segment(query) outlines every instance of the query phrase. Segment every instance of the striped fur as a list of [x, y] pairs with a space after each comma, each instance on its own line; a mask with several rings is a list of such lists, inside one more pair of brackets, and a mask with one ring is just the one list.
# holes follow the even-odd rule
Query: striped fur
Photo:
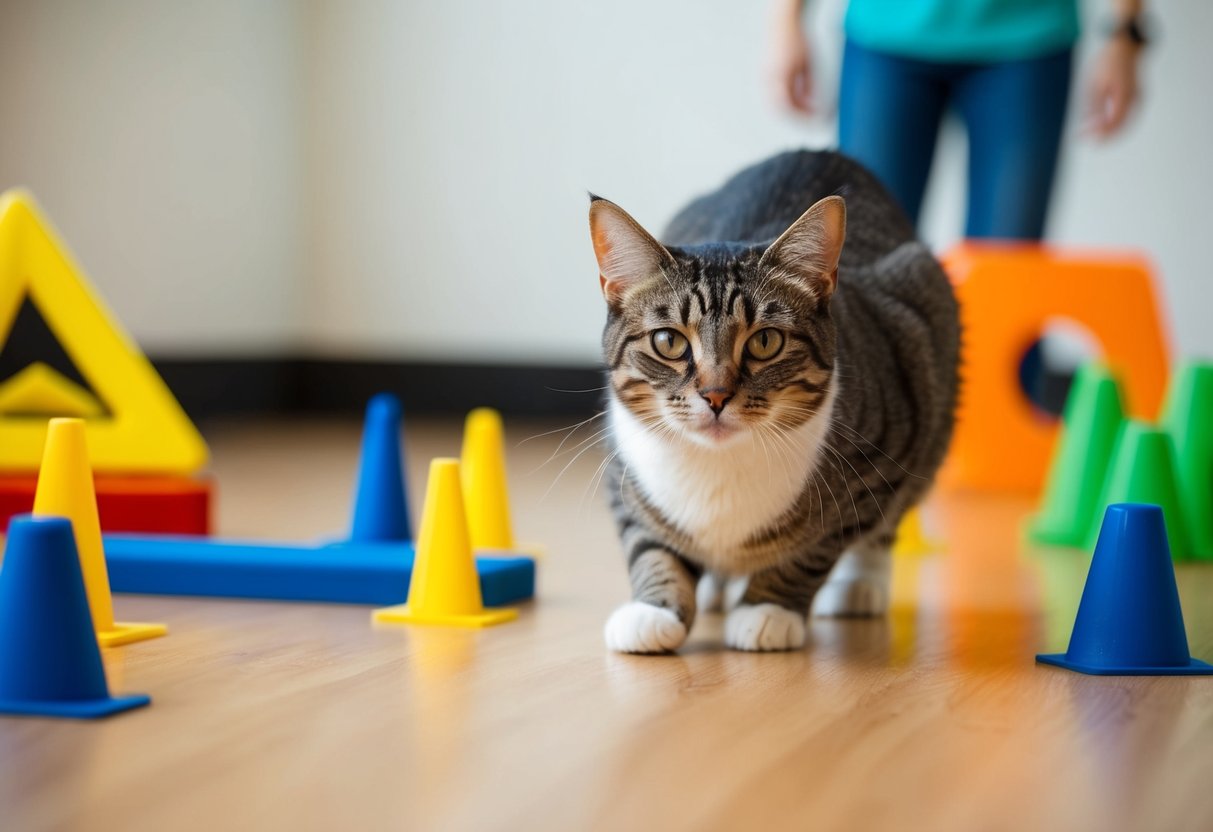
[[[607, 625], [608, 644], [628, 652], [655, 652], [679, 647], [696, 614], [695, 585], [705, 571], [749, 579], [726, 627], [726, 642], [742, 649], [784, 649], [804, 643], [804, 616], [836, 562], [849, 549], [863, 554], [855, 563], [880, 563], [902, 514], [922, 496], [941, 461], [950, 436], [957, 389], [958, 320], [955, 299], [942, 270], [881, 186], [861, 167], [836, 153], [785, 153], [742, 171], [718, 190], [694, 201], [676, 217], [659, 244], [617, 206], [594, 198], [590, 219], [609, 311], [603, 341], [608, 370], [608, 415], [616, 453], [608, 469], [609, 493], [631, 576], [634, 600]], [[756, 360], [745, 344], [762, 330], [776, 330], [783, 348], [769, 360]], [[689, 347], [682, 357], [663, 356], [654, 333], [665, 328], [684, 336]], [[831, 195], [846, 199], [846, 245], [840, 239], [842, 203]], [[831, 602], [834, 611], [866, 611]]]

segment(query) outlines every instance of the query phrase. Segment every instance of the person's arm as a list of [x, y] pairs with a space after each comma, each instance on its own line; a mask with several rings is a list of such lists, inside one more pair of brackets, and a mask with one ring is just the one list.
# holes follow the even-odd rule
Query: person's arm
[[778, 103], [792, 111], [807, 115], [811, 113], [812, 75], [811, 54], [803, 22], [803, 13], [806, 0], [773, 0], [772, 38], [770, 60], [771, 83]]
[[1141, 19], [1144, 8], [1144, 0], [1112, 0], [1114, 15], [1114, 29], [1098, 55], [1087, 84], [1087, 128], [1095, 137], [1108, 138], [1121, 129], [1139, 96], [1138, 79], [1138, 61], [1144, 45], [1135, 38], [1132, 26]]

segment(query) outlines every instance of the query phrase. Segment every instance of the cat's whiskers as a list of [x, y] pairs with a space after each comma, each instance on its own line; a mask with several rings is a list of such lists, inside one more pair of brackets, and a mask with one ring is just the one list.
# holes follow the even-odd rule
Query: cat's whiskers
[[778, 456], [785, 480], [789, 484], [795, 484], [795, 473], [791, 467], [790, 460], [796, 455], [789, 440], [780, 436], [768, 425], [760, 425], [758, 427], [768, 434], [776, 444], [786, 452]]
[[[829, 483], [824, 477], [820, 477], [820, 466], [816, 461], [809, 473], [814, 485], [824, 485], [836, 508], [840, 527], [846, 526], [840, 504]], [[772, 430], [774, 436], [779, 437], [791, 455], [790, 439], [783, 436], [786, 430], [773, 421], [768, 423]], [[821, 516], [821, 526], [825, 527], [824, 512], [824, 500], [821, 494], [820, 487], [817, 487], [818, 498]]]
[[611, 426], [609, 425], [594, 435], [598, 438], [588, 444], [583, 442], [584, 447], [571, 458], [556, 476], [551, 484], [545, 492], [540, 501], [541, 503], [545, 501], [561, 478], [578, 459], [588, 451], [592, 449], [605, 438], [605, 435], [611, 431]]
[[[857, 507], [853, 492], [850, 488], [846, 488], [846, 492], [851, 502], [856, 521], [856, 525], [862, 525], [862, 519]], [[843, 482], [847, 480], [845, 472], [839, 464], [831, 457], [826, 457]], [[830, 452], [837, 457], [837, 452], [824, 440], [822, 444], [823, 449]]]
[[[829, 442], [828, 436], [824, 443], [824, 447], [836, 458], [847, 465], [872, 498], [882, 520], [886, 520], [881, 503], [870, 486], [851, 461]], [[883, 474], [880, 469], [855, 442], [844, 434], [839, 433], [840, 437], [851, 443], [863, 456], [868, 465], [875, 471], [889, 490], [890, 495], [896, 491]], [[792, 403], [787, 403], [789, 410], [815, 415], [817, 411], [810, 411], [804, 407], [798, 407]], [[830, 423], [832, 427], [849, 427], [831, 415]], [[839, 466], [835, 466], [844, 478], [846, 477]], [[851, 495], [853, 506], [855, 506], [854, 496]], [[856, 515], [858, 519], [858, 512], [856, 507]]]
[[[877, 508], [882, 520], [886, 520], [881, 503], [863, 477], [849, 460], [838, 450], [831, 445], [827, 437], [824, 441], [824, 446], [833, 453], [835, 457], [846, 463], [851, 469], [859, 481], [867, 491]], [[873, 465], [873, 469], [879, 471]], [[852, 502], [854, 498], [852, 494]]]
[[[771, 421], [776, 422], [787, 429], [796, 429], [819, 414], [818, 410], [792, 402], [781, 402], [773, 410]], [[799, 418], [795, 421], [785, 421], [785, 416], [794, 415]]]
[[750, 432], [751, 441], [751, 445], [757, 442], [762, 450], [764, 455], [768, 476], [768, 486], [770, 485], [772, 474], [772, 467], [769, 452], [762, 434], [762, 424], [758, 422]]
[[850, 443], [864, 458], [868, 465], [870, 465], [883, 480], [891, 495], [895, 493], [895, 489], [885, 476], [878, 466], [874, 463], [857, 443], [849, 437], [840, 433], [839, 436]]
[[800, 455], [794, 446], [790, 437], [780, 433], [773, 425], [768, 424], [764, 426], [773, 440], [784, 452], [780, 457], [781, 465], [783, 469], [786, 481], [790, 484], [796, 484], [795, 472], [791, 467], [791, 461]]
[[545, 461], [528, 473], [528, 476], [535, 474], [562, 455], [572, 453], [584, 448], [588, 444], [592, 444], [602, 440], [610, 430], [609, 425], [597, 430], [575, 445], [563, 451], [559, 447]]
[[848, 430], [894, 464], [904, 473], [908, 476], [924, 480], [928, 478], [910, 471], [903, 466], [898, 460], [891, 456], [878, 446], [866, 438], [858, 431], [849, 425], [839, 422], [836, 418], [830, 422], [832, 426], [842, 428]]
[[[841, 510], [841, 506], [829, 483], [825, 478], [821, 478], [820, 483], [825, 486], [835, 505], [838, 514], [840, 527], [846, 524]], [[776, 434], [780, 435], [788, 430], [774, 421], [771, 426], [776, 429]], [[820, 464], [815, 462], [812, 473], [816, 477], [820, 472]]]
[[[586, 444], [601, 438], [608, 428], [604, 427], [597, 430], [576, 444], [566, 449], [564, 447], [565, 443], [575, 434], [576, 430], [564, 437], [548, 458], [527, 474], [533, 475], [564, 454], [571, 453], [581, 448]], [[592, 419], [605, 414], [598, 414]], [[579, 423], [578, 428], [586, 423]]]
[[552, 392], [574, 394], [581, 394], [595, 392], [599, 392], [605, 390], [610, 389], [611, 385], [609, 384], [600, 387], [574, 390], [555, 388], [546, 385], [544, 389]]
[[617, 448], [610, 453], [606, 455], [590, 478], [579, 501], [578, 508], [579, 516], [583, 510], [587, 496], [591, 498], [596, 495], [597, 489], [609, 468], [610, 463], [621, 454], [621, 448]]
[[[623, 487], [627, 477], [628, 465], [627, 458], [621, 456], [622, 447], [619, 447], [604, 459], [591, 477], [589, 483], [583, 493], [579, 506], [580, 511], [586, 498], [586, 492], [590, 490], [589, 497], [593, 498], [605, 477], [611, 461], [618, 457], [624, 460], [624, 465], [620, 480], [621, 498]], [[640, 425], [645, 431], [653, 433], [656, 437], [661, 438], [668, 434], [672, 436], [674, 432], [663, 417], [654, 415], [649, 415], [639, 418]], [[656, 432], [652, 431], [654, 427], [659, 428]]]
[[818, 472], [814, 469], [810, 475], [810, 481], [816, 492], [819, 509], [820, 521], [821, 526], [824, 530], [825, 523], [824, 516], [824, 497], [818, 484]]
[[565, 439], [566, 440], [572, 436], [580, 428], [593, 420], [606, 415], [606, 411], [602, 410], [587, 418], [573, 425], [554, 429], [530, 436], [518, 442], [515, 447], [520, 447], [524, 444], [533, 440], [561, 432], [569, 432]]

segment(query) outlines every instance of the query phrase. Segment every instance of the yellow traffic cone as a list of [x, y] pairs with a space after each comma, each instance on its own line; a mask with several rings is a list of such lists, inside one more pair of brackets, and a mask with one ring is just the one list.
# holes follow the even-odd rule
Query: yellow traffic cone
[[515, 550], [511, 524], [504, 447], [504, 433], [500, 413], [488, 408], [477, 408], [468, 415], [465, 425], [461, 458], [463, 492], [467, 515], [472, 550]]
[[94, 627], [100, 646], [115, 646], [165, 635], [168, 629], [163, 624], [115, 623], [110, 589], [102, 542], [92, 471], [89, 463], [84, 420], [77, 418], [56, 418], [50, 420], [36, 489], [34, 515], [65, 517], [71, 521]]
[[519, 614], [515, 608], [486, 609], [483, 605], [478, 576], [470, 543], [460, 478], [460, 462], [454, 459], [434, 459], [431, 464], [420, 530], [417, 540], [415, 556], [407, 604], [374, 610], [373, 621], [393, 623], [417, 623], [472, 627], [484, 627], [512, 620]]
[[941, 544], [927, 537], [922, 524], [920, 510], [916, 507], [906, 512], [898, 528], [892, 552], [896, 555], [923, 555], [935, 552], [941, 548]]

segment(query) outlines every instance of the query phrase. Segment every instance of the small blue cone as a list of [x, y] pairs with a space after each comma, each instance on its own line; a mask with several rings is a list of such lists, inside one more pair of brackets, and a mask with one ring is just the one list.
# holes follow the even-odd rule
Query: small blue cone
[[1075, 621], [1068, 650], [1065, 654], [1038, 655], [1036, 661], [1087, 674], [1102, 675], [1213, 675], [1213, 666], [1190, 657], [1162, 508], [1157, 505], [1122, 503], [1107, 507]]
[[70, 521], [64, 518], [20, 516], [10, 522], [6, 552], [0, 572], [0, 714], [84, 718], [97, 718], [151, 703], [147, 695], [110, 696], [88, 605], [83, 579]]
[[402, 542], [411, 540], [403, 475], [403, 464], [400, 440], [401, 408], [399, 400], [391, 394], [381, 393], [371, 399], [367, 406], [350, 536], [352, 542]]

